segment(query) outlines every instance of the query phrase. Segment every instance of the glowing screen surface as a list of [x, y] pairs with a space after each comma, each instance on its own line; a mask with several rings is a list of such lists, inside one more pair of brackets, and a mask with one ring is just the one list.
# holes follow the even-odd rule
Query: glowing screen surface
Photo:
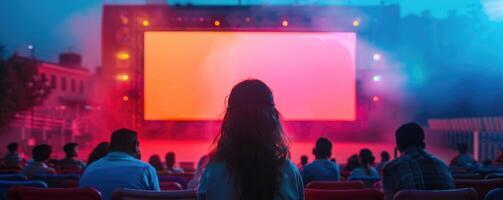
[[356, 34], [343, 32], [237, 32], [193, 31], [145, 31], [144, 44], [144, 120], [214, 120], [221, 119], [225, 110], [225, 101], [233, 86], [243, 80], [250, 78], [256, 78], [265, 82], [272, 89], [277, 107], [285, 120], [336, 120], [353, 121], [356, 117], [356, 72], [355, 68]]

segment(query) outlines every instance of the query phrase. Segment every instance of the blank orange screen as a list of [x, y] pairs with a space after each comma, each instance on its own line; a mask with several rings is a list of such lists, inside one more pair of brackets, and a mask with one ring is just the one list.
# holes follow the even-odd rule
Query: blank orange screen
[[338, 120], [351, 121], [355, 120], [356, 94], [355, 55], [356, 33], [324, 32], [238, 32], [180, 31], [158, 32], [145, 32], [144, 77], [144, 120], [214, 120], [221, 119], [225, 110], [225, 101], [233, 86], [244, 79], [255, 78], [262, 80], [272, 89], [277, 107], [285, 120]]

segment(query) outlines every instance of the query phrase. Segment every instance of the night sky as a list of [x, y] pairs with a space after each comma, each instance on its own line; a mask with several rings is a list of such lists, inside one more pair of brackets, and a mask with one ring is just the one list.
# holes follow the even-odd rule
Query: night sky
[[[69, 1], [61, 0], [2, 0], [0, 4], [0, 44], [6, 47], [8, 56], [15, 51], [24, 52], [29, 43], [35, 45], [37, 58], [55, 62], [60, 52], [71, 50], [83, 55], [84, 66], [93, 69], [100, 64], [100, 49], [101, 9], [102, 3], [132, 3], [143, 4], [142, 0], [115, 1], [83, 0], [73, 0]], [[393, 3], [400, 2], [402, 15], [417, 14], [426, 9], [430, 10], [435, 17], [444, 17], [448, 10], [455, 9], [461, 14], [479, 5], [479, 0], [387, 0], [383, 2]], [[380, 0], [296, 0], [304, 5], [313, 2], [322, 5], [378, 5]], [[243, 3], [252, 4], [269, 4], [273, 5], [280, 4], [292, 4], [295, 0], [242, 0]], [[237, 0], [193, 0], [192, 3], [197, 5], [202, 4], [236, 4]], [[187, 3], [189, 0], [174, 0], [169, 3]], [[495, 0], [482, 0], [486, 2]]]

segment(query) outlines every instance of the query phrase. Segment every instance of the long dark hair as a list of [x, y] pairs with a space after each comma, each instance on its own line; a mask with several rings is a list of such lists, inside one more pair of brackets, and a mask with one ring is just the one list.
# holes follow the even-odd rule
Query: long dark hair
[[107, 142], [101, 142], [96, 146], [90, 154], [89, 156], [87, 165], [89, 165], [94, 162], [102, 158], [107, 154], [109, 150], [109, 145], [111, 145]]
[[371, 165], [374, 163], [375, 159], [375, 158], [372, 153], [369, 149], [361, 149], [359, 153], [359, 159], [362, 167], [365, 169], [366, 175], [371, 175]]
[[280, 120], [280, 115], [275, 106], [271, 90], [266, 84], [259, 80], [245, 80], [234, 86], [228, 98], [226, 111], [220, 132], [214, 142], [215, 146], [210, 154], [211, 162], [223, 162], [230, 175], [237, 192], [238, 198], [242, 200], [255, 199], [273, 199], [281, 183], [281, 176], [280, 167], [287, 158], [288, 154], [288, 149], [283, 136], [283, 131]]

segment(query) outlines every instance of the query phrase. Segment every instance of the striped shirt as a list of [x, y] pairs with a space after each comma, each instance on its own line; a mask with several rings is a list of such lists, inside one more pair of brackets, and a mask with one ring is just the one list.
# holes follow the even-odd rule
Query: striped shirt
[[385, 199], [389, 200], [393, 199], [393, 195], [399, 191], [405, 189], [432, 190], [454, 189], [454, 180], [446, 164], [442, 161], [428, 153], [423, 148], [416, 148], [418, 149], [413, 149], [403, 152], [401, 156], [387, 164], [384, 168], [383, 173], [383, 187], [385, 195]]

